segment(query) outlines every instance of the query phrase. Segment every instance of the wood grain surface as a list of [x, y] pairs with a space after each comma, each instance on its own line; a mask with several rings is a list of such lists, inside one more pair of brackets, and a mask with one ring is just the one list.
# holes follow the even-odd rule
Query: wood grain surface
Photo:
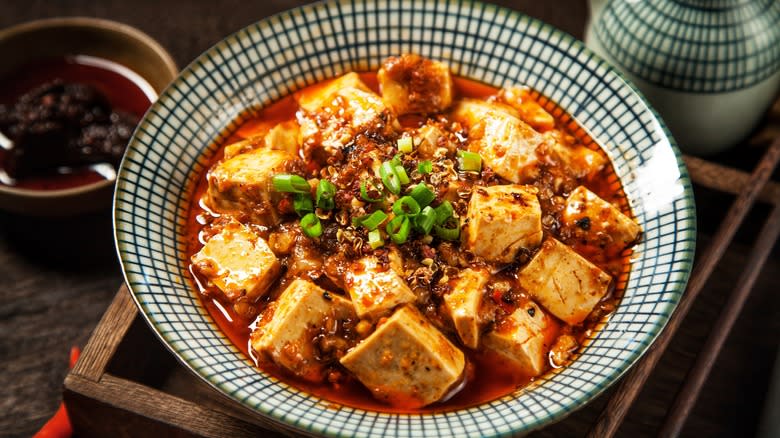
[[[48, 221], [0, 215], [0, 421], [0, 436], [30, 436], [54, 412], [60, 399], [70, 345], [83, 345], [122, 282], [114, 251], [109, 210], [73, 220]], [[716, 364], [697, 405], [682, 432], [683, 436], [751, 436], [755, 431], [778, 344], [780, 299], [780, 257], [775, 249]], [[0, 28], [42, 17], [83, 15], [117, 20], [142, 29], [167, 48], [181, 67], [223, 37], [266, 16], [294, 6], [302, 2], [227, 0], [164, 1], [74, 0], [55, 2], [40, 0], [3, 0], [0, 10]], [[740, 273], [751, 244], [769, 208], [759, 204], [750, 215], [686, 319], [657, 368], [639, 394], [640, 398], [617, 435], [635, 438], [655, 435], [677, 390]], [[500, 2], [548, 22], [580, 38], [586, 15], [585, 1], [538, 1]], [[698, 247], [703, 249], [733, 198], [706, 187], [696, 187], [700, 237]], [[536, 433], [540, 436], [582, 436], [606, 400], [602, 397], [571, 416], [569, 420]], [[735, 152], [718, 158], [730, 164], [743, 161], [743, 152]], [[117, 419], [116, 432], [125, 431], [123, 419]], [[99, 406], [92, 415], [101, 415]]]

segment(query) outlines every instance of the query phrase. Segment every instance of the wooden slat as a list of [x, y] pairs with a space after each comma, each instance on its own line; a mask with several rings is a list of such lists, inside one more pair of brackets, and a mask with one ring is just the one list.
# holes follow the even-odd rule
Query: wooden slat
[[129, 412], [152, 423], [158, 423], [177, 430], [184, 431], [191, 435], [217, 438], [222, 437], [255, 437], [260, 435], [275, 438], [294, 435], [288, 431], [281, 434], [277, 425], [268, 422], [263, 426], [267, 429], [278, 430], [273, 432], [215, 410], [205, 408], [195, 403], [161, 392], [138, 383], [105, 373], [99, 383], [76, 375], [71, 374], [66, 379], [66, 387], [74, 389], [77, 394], [88, 397], [91, 401], [110, 406], [115, 411]]
[[[690, 176], [694, 183], [698, 185], [723, 192], [734, 194], [739, 194], [746, 188], [750, 180], [750, 174], [740, 170], [710, 162], [700, 158], [686, 155], [684, 155], [684, 161], [689, 171]], [[758, 199], [764, 202], [771, 203], [775, 203], [780, 197], [780, 184], [770, 180], [759, 194]]]
[[745, 265], [745, 269], [737, 282], [737, 287], [729, 298], [717, 320], [713, 325], [713, 329], [699, 354], [695, 363], [687, 375], [682, 387], [669, 411], [668, 416], [660, 432], [658, 437], [678, 437], [691, 411], [695, 405], [702, 388], [708, 377], [712, 368], [748, 297], [780, 233], [780, 198], [776, 198], [776, 204], [764, 225]]
[[669, 343], [733, 238], [736, 232], [761, 191], [769, 179], [780, 158], [780, 138], [776, 138], [753, 172], [744, 190], [737, 197], [717, 231], [710, 247], [706, 249], [691, 275], [687, 290], [666, 326], [644, 356], [622, 379], [614, 395], [612, 396], [593, 427], [587, 435], [592, 438], [608, 438], [614, 436], [627, 413], [656, 364], [660, 359]]
[[136, 307], [125, 284], [120, 287], [116, 296], [96, 327], [71, 373], [97, 382], [104, 373], [107, 365], [136, 316]]

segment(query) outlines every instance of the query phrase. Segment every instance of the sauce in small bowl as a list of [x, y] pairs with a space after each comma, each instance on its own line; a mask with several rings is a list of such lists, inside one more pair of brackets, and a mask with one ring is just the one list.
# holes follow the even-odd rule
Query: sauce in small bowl
[[[68, 112], [52, 105], [67, 94], [92, 96], [94, 101], [80, 99], [77, 108], [82, 116], [96, 108], [104, 123], [85, 130], [80, 121], [67, 136], [59, 135], [59, 141], [43, 142], [29, 154], [29, 169], [20, 173], [8, 166], [10, 150], [22, 143], [6, 124], [0, 127], [4, 136], [0, 138], [0, 169], [8, 176], [0, 186], [0, 217], [6, 214], [27, 218], [35, 217], [60, 219], [105, 210], [111, 205], [114, 190], [115, 170], [136, 124], [150, 105], [177, 74], [178, 69], [170, 54], [151, 37], [128, 25], [108, 20], [84, 17], [56, 17], [22, 23], [0, 30], [0, 105], [14, 105], [24, 94], [29, 94], [28, 109], [35, 113], [35, 99], [48, 105], [50, 110], [67, 116]], [[131, 122], [119, 124], [110, 119], [113, 112], [127, 115], [114, 118]], [[84, 125], [90, 125], [95, 120], [87, 118]]]
[[0, 131], [6, 138], [0, 145], [0, 185], [35, 190], [61, 190], [114, 179], [115, 172], [133, 129], [157, 95], [153, 87], [137, 73], [118, 63], [94, 56], [77, 55], [45, 58], [22, 65], [0, 80]]

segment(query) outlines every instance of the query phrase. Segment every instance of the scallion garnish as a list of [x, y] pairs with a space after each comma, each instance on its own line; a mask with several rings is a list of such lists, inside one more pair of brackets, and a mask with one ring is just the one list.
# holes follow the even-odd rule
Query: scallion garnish
[[409, 217], [405, 215], [401, 215], [393, 218], [386, 226], [386, 230], [392, 241], [397, 244], [401, 244], [405, 243], [409, 235], [411, 226]]
[[396, 165], [394, 168], [395, 172], [397, 175], [401, 184], [407, 184], [411, 181], [410, 180], [406, 172], [404, 167], [401, 165]]
[[413, 150], [413, 142], [412, 138], [408, 136], [400, 137], [397, 141], [398, 150], [404, 153], [411, 153]]
[[279, 174], [272, 177], [272, 183], [275, 190], [279, 192], [300, 193], [310, 193], [310, 187], [307, 181], [301, 176], [289, 174]]
[[380, 176], [384, 185], [387, 189], [389, 191], [394, 194], [399, 194], [401, 190], [401, 182], [395, 170], [395, 166], [390, 162], [383, 162], [380, 168]]
[[436, 220], [436, 212], [431, 206], [427, 206], [422, 209], [421, 213], [415, 217], [415, 225], [418, 230], [423, 234], [430, 234]]
[[314, 211], [313, 202], [308, 194], [295, 193], [293, 201], [294, 210], [298, 216], [303, 216]]
[[410, 193], [410, 196], [415, 199], [421, 208], [423, 208], [427, 206], [436, 198], [436, 194], [427, 187], [427, 185], [421, 182], [412, 189]]
[[418, 163], [418, 172], [422, 174], [428, 174], [432, 172], [432, 163], [430, 160], [426, 160]]
[[[375, 186], [372, 182], [368, 181], [363, 181], [360, 186], [361, 198], [365, 201], [370, 203], [374, 203], [382, 201], [383, 199], [382, 193], [380, 189]], [[376, 191], [379, 195], [376, 197], [371, 197], [369, 191]]]
[[301, 219], [300, 224], [301, 228], [303, 232], [306, 236], [314, 238], [319, 237], [322, 233], [322, 227], [319, 218], [313, 213], [308, 213]]
[[458, 221], [452, 216], [441, 225], [435, 225], [434, 229], [437, 236], [444, 240], [448, 240], [452, 241], [458, 239], [460, 234], [460, 225]]
[[377, 210], [370, 214], [360, 218], [358, 223], [371, 231], [375, 229], [383, 222], [387, 219], [388, 215], [381, 210]]
[[335, 207], [335, 203], [334, 199], [336, 191], [336, 186], [328, 180], [321, 179], [318, 184], [316, 190], [316, 204], [318, 208], [325, 210], [330, 210]]
[[436, 219], [436, 225], [441, 225], [449, 218], [453, 216], [454, 211], [452, 206], [450, 202], [445, 200], [439, 206], [435, 207], [435, 211], [437, 216]]
[[372, 249], [378, 248], [384, 245], [384, 242], [381, 236], [380, 230], [376, 229], [368, 232], [368, 242]]
[[482, 167], [482, 163], [481, 156], [478, 154], [470, 151], [458, 150], [457, 154], [459, 165], [460, 171], [469, 171], [480, 172]]
[[411, 216], [415, 216], [420, 213], [421, 209], [417, 201], [411, 196], [404, 196], [400, 198], [393, 204], [392, 209], [396, 216], [404, 215]]

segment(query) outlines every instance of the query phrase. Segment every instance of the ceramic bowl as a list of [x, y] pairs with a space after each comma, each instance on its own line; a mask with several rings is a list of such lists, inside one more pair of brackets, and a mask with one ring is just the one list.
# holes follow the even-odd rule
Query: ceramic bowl
[[[149, 36], [130, 26], [108, 20], [80, 17], [67, 17], [37, 20], [17, 25], [0, 31], [0, 77], [30, 62], [43, 58], [70, 55], [87, 55], [106, 59], [125, 66], [139, 75], [159, 94], [178, 73], [178, 69], [170, 54]], [[25, 215], [40, 216], [69, 216], [110, 207], [115, 181], [103, 180], [94, 183], [67, 189], [43, 191], [17, 188], [0, 185], [0, 209]]]
[[[222, 393], [289, 430], [309, 435], [346, 436], [499, 436], [526, 432], [563, 418], [609, 387], [647, 350], [674, 310], [684, 290], [693, 260], [695, 241], [695, 212], [690, 182], [678, 149], [660, 119], [633, 87], [576, 39], [546, 24], [510, 10], [473, 2], [368, 2], [346, 0], [305, 6], [265, 19], [225, 38], [190, 64], [149, 110], [130, 144], [119, 173], [114, 209], [116, 242], [127, 282], [145, 318], [160, 338], [183, 364]], [[644, 233], [644, 239], [634, 250], [625, 297], [602, 331], [594, 332], [581, 356], [568, 367], [541, 377], [531, 386], [491, 402], [465, 409], [433, 414], [395, 414], [367, 411], [323, 400], [284, 383], [256, 368], [223, 334], [205, 310], [189, 280], [183, 231], [194, 184], [218, 149], [219, 143], [235, 130], [241, 118], [302, 87], [349, 71], [376, 70], [386, 56], [411, 51], [447, 63], [454, 73], [496, 86], [527, 84], [559, 104], [605, 147]]]

